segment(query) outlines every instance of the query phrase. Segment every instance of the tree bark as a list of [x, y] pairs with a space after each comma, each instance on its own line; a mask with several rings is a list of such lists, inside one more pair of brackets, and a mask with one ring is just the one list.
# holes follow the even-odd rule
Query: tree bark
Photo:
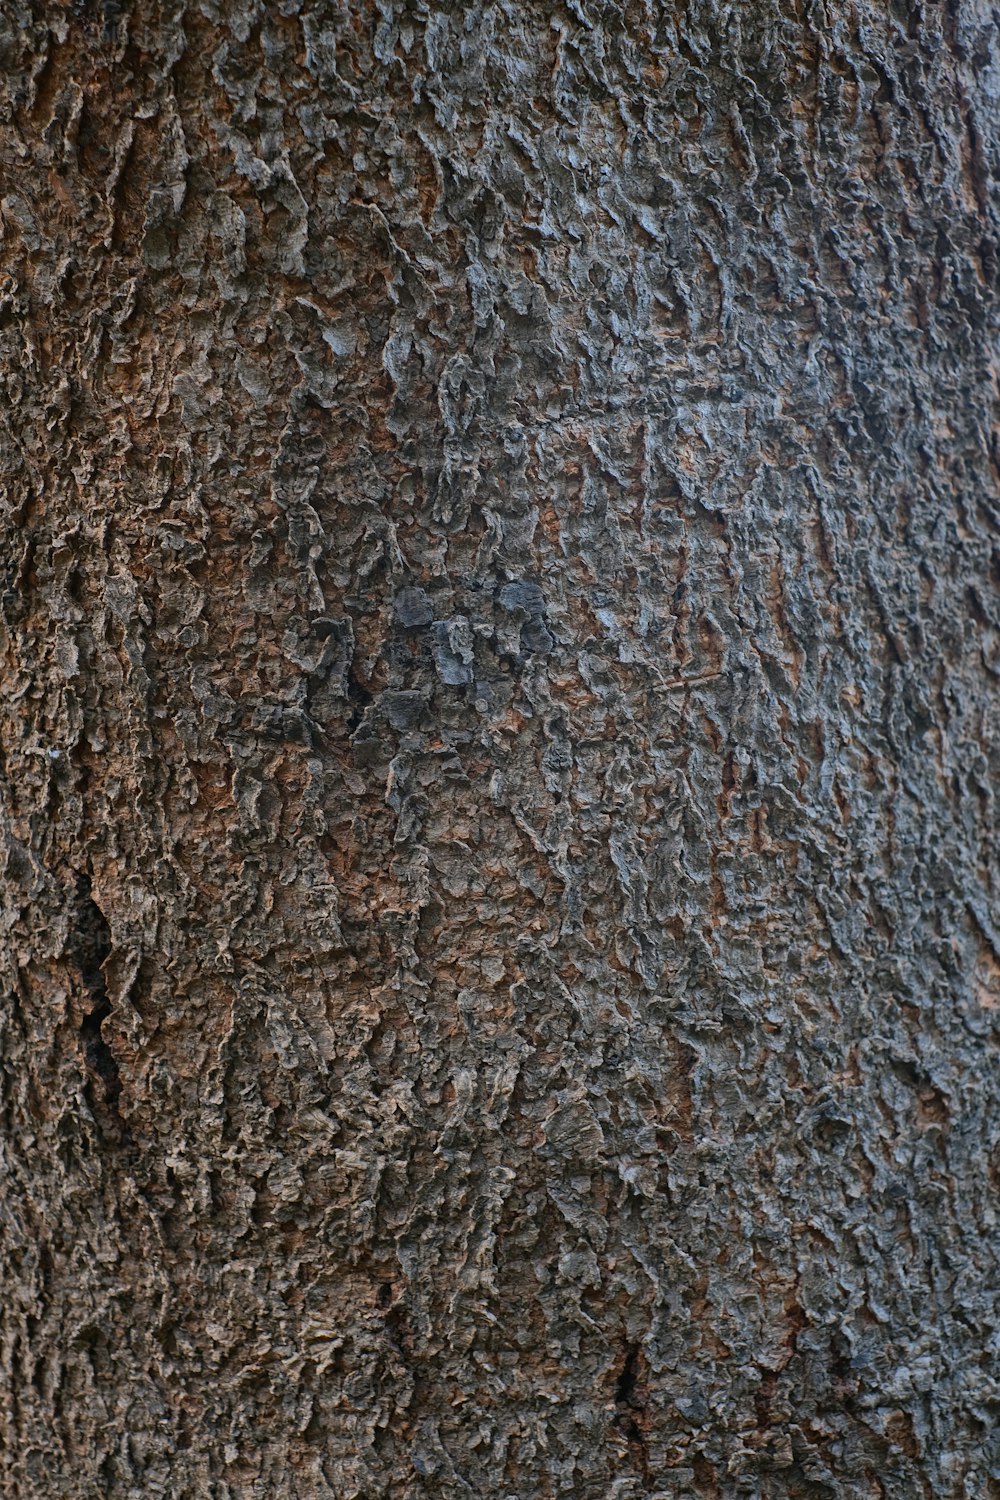
[[995, 807], [1000, 649], [997, 345], [998, 11], [979, 0], [527, 1], [468, 8], [432, 0], [81, 0], [72, 6], [9, 0], [0, 13], [0, 368], [4, 397], [2, 765], [0, 1488], [10, 1499], [475, 1500], [1000, 1496], [998, 1262], [1000, 947]]

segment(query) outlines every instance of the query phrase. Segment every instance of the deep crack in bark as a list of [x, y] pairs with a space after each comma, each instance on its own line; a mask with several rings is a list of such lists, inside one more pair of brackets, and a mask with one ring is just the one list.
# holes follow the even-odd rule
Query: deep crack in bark
[[111, 950], [110, 930], [107, 920], [92, 897], [89, 875], [81, 874], [77, 879], [78, 901], [75, 928], [69, 947], [69, 956], [78, 972], [82, 987], [92, 1004], [81, 1021], [79, 1030], [86, 1064], [90, 1073], [100, 1081], [102, 1101], [116, 1118], [121, 1088], [120, 1070], [112, 1051], [102, 1032], [103, 1023], [111, 1012], [103, 966]]

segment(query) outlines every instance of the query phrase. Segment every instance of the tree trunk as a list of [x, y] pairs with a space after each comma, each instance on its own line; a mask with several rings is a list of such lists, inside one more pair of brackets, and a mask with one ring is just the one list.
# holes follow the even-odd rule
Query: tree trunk
[[433, 1500], [1000, 1496], [998, 1255], [1000, 954], [994, 791], [1000, 755], [1000, 502], [996, 429], [1000, 22], [982, 0], [550, 1], [466, 8], [418, 0], [81, 0], [73, 6], [9, 0], [0, 15], [4, 416], [2, 798], [2, 1494], [12, 1500]]

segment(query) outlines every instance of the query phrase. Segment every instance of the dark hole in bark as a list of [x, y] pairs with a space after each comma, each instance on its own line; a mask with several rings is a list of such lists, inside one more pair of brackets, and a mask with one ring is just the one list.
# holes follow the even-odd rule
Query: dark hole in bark
[[111, 952], [110, 930], [106, 918], [92, 898], [89, 876], [82, 874], [77, 877], [77, 898], [76, 919], [67, 954], [76, 968], [91, 1005], [79, 1026], [85, 1061], [89, 1070], [101, 1083], [104, 1102], [115, 1114], [121, 1090], [120, 1070], [102, 1031], [102, 1025], [111, 1010], [102, 966]]
[[108, 1044], [101, 1035], [101, 1025], [110, 1012], [110, 1005], [106, 998], [98, 1002], [92, 1011], [85, 1016], [80, 1029], [84, 1044], [84, 1051], [87, 1064], [103, 1083], [105, 1101], [115, 1111], [121, 1091], [121, 1083], [118, 1065]]
[[645, 1406], [645, 1395], [642, 1388], [641, 1352], [636, 1345], [627, 1345], [624, 1363], [617, 1378], [615, 1390], [616, 1414], [615, 1423], [629, 1445], [632, 1460], [643, 1475], [648, 1473], [648, 1457], [645, 1434], [640, 1424]]
[[628, 1346], [625, 1362], [617, 1380], [615, 1398], [618, 1405], [632, 1405], [639, 1374], [639, 1350], [634, 1346]]
[[348, 726], [351, 731], [357, 728], [363, 717], [365, 708], [370, 705], [373, 700], [373, 694], [359, 682], [352, 672], [349, 672], [347, 682], [347, 696], [353, 706], [348, 717]]

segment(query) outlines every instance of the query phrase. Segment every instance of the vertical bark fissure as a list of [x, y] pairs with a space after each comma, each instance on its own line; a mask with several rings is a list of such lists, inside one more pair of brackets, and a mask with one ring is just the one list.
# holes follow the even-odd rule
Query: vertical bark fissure
[[112, 1012], [103, 967], [111, 951], [110, 929], [106, 918], [92, 897], [90, 878], [81, 874], [76, 880], [77, 898], [69, 949], [83, 992], [86, 1009], [79, 1028], [85, 1064], [95, 1081], [99, 1099], [113, 1117], [120, 1122], [118, 1103], [122, 1087], [119, 1067], [108, 1041], [102, 1033], [103, 1025]]

